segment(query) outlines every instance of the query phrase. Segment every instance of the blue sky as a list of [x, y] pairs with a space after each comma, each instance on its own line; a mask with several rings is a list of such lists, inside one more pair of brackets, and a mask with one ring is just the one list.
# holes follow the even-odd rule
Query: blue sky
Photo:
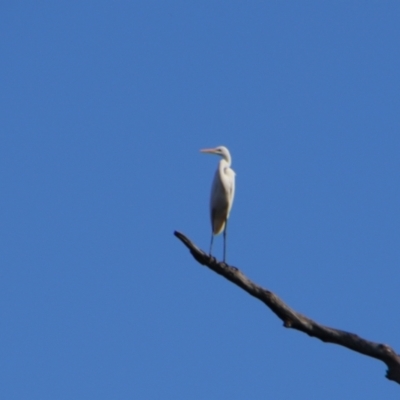
[[[199, 154], [199, 148], [226, 145], [232, 153], [237, 190], [229, 225], [227, 259], [252, 279], [281, 296], [290, 306], [323, 324], [354, 332], [368, 339], [389, 344], [400, 353], [400, 213], [400, 117], [400, 5], [397, 1], [281, 2], [204, 1], [200, 2], [3, 1], [0, 6], [0, 132], [0, 228], [0, 384], [4, 399], [328, 399], [399, 399], [399, 385], [384, 379], [385, 364], [285, 328], [267, 308], [230, 283], [195, 262], [172, 232], [179, 229], [204, 249], [208, 249], [210, 233], [208, 210], [209, 189], [218, 158]], [[222, 237], [215, 238], [215, 255], [222, 255]]]

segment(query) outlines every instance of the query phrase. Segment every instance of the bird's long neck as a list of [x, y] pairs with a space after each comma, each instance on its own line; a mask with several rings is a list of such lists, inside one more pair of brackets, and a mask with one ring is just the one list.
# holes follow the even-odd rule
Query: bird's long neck
[[219, 176], [221, 177], [225, 175], [227, 170], [230, 168], [230, 160], [227, 161], [224, 157], [223, 159], [221, 159], [218, 166]]
[[227, 167], [229, 167], [231, 166], [231, 156], [228, 154], [224, 154], [223, 158], [220, 162], [220, 165], [223, 161], [224, 163]]

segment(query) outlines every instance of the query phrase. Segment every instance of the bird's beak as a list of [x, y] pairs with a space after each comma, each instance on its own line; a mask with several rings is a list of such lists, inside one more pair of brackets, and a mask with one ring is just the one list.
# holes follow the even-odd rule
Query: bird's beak
[[200, 152], [204, 153], [213, 154], [215, 153], [215, 149], [213, 148], [209, 149], [201, 149]]

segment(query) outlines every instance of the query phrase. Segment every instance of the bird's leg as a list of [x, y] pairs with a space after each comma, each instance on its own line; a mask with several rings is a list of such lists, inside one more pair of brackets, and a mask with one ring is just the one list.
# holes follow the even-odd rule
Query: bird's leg
[[213, 241], [214, 236], [213, 231], [211, 237], [210, 249], [209, 253], [210, 257], [212, 255], [212, 251]]
[[224, 234], [223, 232], [224, 240], [223, 257], [223, 262], [225, 262], [226, 256], [226, 242], [227, 228], [227, 224], [228, 220], [225, 221]]

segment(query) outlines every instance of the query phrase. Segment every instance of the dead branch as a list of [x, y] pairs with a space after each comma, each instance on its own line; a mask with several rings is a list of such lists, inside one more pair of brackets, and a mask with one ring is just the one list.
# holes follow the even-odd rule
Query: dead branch
[[200, 249], [182, 233], [175, 231], [174, 235], [183, 242], [195, 259], [201, 264], [206, 266], [215, 272], [221, 275], [264, 303], [268, 307], [283, 321], [283, 325], [287, 328], [292, 328], [303, 332], [324, 342], [333, 343], [340, 345], [357, 352], [374, 358], [380, 360], [386, 364], [388, 368], [386, 375], [387, 378], [400, 384], [400, 356], [388, 345], [372, 342], [364, 339], [355, 334], [324, 326], [297, 312], [284, 303], [278, 296], [256, 284], [246, 277], [240, 270], [225, 263], [217, 261], [214, 257], [210, 256]]

